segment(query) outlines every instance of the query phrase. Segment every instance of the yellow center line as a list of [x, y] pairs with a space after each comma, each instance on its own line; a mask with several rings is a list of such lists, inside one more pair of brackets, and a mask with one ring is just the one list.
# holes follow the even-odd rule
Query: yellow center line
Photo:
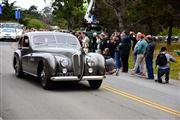
[[130, 99], [144, 104], [157, 109], [161, 110], [174, 115], [179, 116], [180, 116], [180, 111], [177, 111], [171, 108], [158, 104], [143, 98], [130, 94], [114, 88], [108, 85], [104, 85], [101, 87], [108, 91], [115, 93], [115, 94], [123, 96]]

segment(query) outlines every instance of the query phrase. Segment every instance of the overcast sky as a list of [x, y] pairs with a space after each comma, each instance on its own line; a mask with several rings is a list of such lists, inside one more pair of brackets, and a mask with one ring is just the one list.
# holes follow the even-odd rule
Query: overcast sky
[[[46, 6], [50, 6], [50, 2], [53, 0], [46, 0], [46, 4], [44, 1], [45, 0], [9, 0], [10, 3], [16, 1], [16, 4], [14, 5], [19, 6], [22, 8], [28, 9], [29, 7], [33, 5], [37, 6], [39, 11], [41, 10]], [[3, 0], [0, 0], [1, 1]]]

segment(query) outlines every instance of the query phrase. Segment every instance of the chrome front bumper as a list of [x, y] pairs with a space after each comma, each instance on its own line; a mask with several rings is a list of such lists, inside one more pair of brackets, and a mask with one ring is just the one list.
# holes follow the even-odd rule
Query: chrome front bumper
[[[76, 76], [57, 76], [49, 78], [53, 81], [79, 81], [79, 78]], [[105, 77], [106, 76], [83, 76], [82, 80], [103, 80]]]

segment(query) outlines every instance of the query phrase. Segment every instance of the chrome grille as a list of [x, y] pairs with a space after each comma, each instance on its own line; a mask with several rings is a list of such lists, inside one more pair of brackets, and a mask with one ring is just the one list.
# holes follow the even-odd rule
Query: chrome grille
[[76, 54], [72, 56], [74, 57], [72, 58], [73, 60], [73, 65], [74, 75], [81, 75], [82, 71], [83, 63], [83, 56], [81, 55]]

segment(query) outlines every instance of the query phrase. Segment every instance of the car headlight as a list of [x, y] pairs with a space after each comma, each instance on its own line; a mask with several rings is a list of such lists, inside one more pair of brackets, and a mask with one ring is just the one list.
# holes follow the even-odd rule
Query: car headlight
[[87, 64], [90, 68], [91, 67], [95, 65], [95, 63], [92, 59], [88, 58], [87, 60]]
[[63, 67], [67, 67], [69, 64], [69, 63], [68, 59], [61, 59], [61, 61], [60, 62]]

